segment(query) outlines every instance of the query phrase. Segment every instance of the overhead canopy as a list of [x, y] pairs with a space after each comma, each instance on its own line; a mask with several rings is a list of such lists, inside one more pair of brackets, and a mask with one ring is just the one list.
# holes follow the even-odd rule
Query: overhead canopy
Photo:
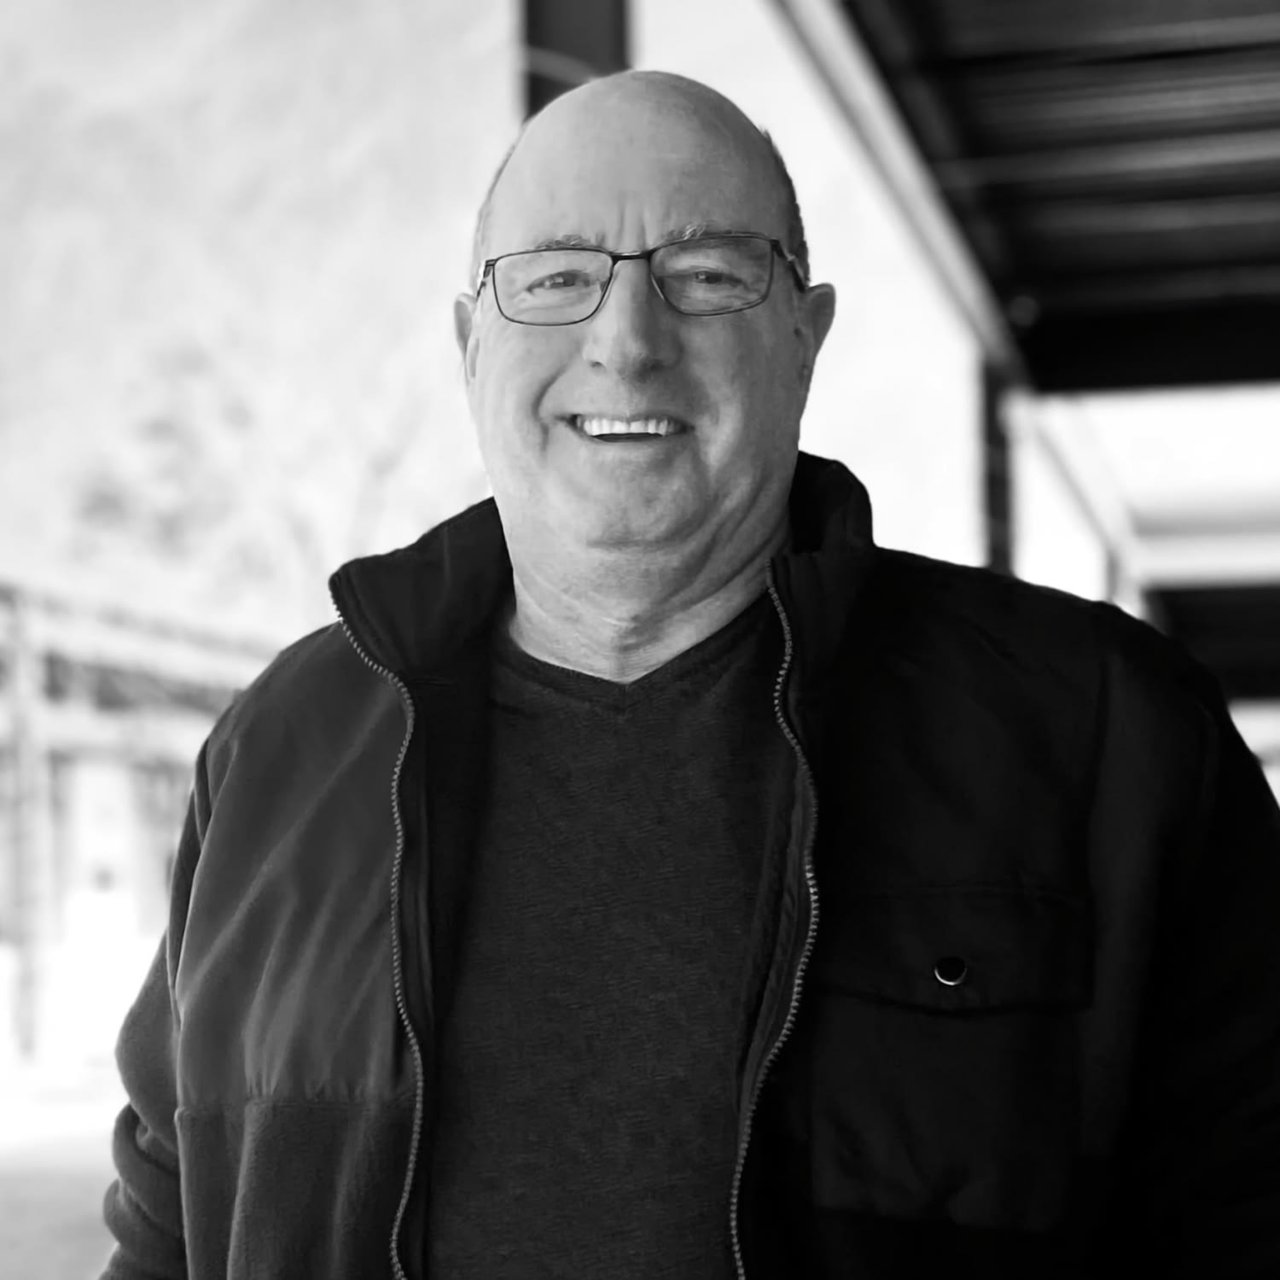
[[1075, 392], [1280, 380], [1280, 3], [1269, 0], [837, 0], [841, 13], [878, 70], [936, 190], [974, 259], [1021, 357], [1022, 372], [1040, 392]]
[[[1093, 393], [1280, 382], [1280, 0], [774, 0], [854, 130], [982, 350], [990, 387], [1020, 382], [1041, 393]], [[1280, 700], [1280, 566], [1272, 572], [1147, 579], [1146, 593], [1154, 618], [1212, 669], [1232, 699]], [[1203, 552], [1229, 531], [1268, 554], [1278, 527], [1271, 501], [1225, 514]], [[1195, 534], [1186, 511], [1185, 542]]]

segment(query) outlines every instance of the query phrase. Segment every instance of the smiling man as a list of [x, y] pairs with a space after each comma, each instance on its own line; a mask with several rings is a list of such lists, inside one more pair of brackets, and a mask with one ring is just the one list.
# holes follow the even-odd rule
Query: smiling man
[[628, 72], [566, 94], [527, 125], [496, 179], [479, 222], [473, 289], [455, 307], [466, 385], [494, 495], [399, 550], [346, 563], [330, 579], [339, 621], [287, 648], [220, 718], [199, 753], [166, 934], [116, 1047], [129, 1101], [117, 1120], [105, 1218], [118, 1240], [107, 1277], [345, 1277], [910, 1280], [932, 1274], [1047, 1280], [1239, 1279], [1280, 1275], [1280, 815], [1211, 678], [1179, 649], [1114, 608], [874, 545], [866, 490], [844, 466], [799, 453], [800, 415], [835, 305], [832, 287], [813, 283], [791, 182], [769, 140], [717, 93], [676, 76]]
[[694, 82], [650, 72], [600, 80], [554, 102], [529, 124], [495, 184], [483, 222], [484, 265], [477, 293], [458, 299], [456, 315], [474, 418], [510, 549], [515, 584], [513, 634], [521, 647], [541, 658], [622, 682], [644, 674], [726, 623], [762, 591], [764, 566], [787, 537], [786, 506], [810, 375], [835, 311], [832, 286], [806, 284], [790, 185], [768, 140], [726, 100]]

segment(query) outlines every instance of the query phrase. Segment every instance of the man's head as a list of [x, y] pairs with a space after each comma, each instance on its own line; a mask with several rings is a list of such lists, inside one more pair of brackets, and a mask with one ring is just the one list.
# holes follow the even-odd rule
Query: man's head
[[[719, 561], [730, 572], [781, 528], [814, 359], [832, 320], [835, 293], [825, 284], [802, 289], [781, 254], [772, 254], [772, 285], [764, 301], [748, 309], [715, 315], [684, 315], [657, 294], [644, 261], [620, 261], [599, 310], [575, 324], [519, 324], [500, 313], [492, 274], [478, 294], [459, 297], [455, 314], [473, 417], [514, 559], [521, 546], [593, 548], [695, 563], [714, 578]], [[568, 237], [620, 252], [644, 250], [701, 228], [760, 233], [796, 254], [794, 196], [770, 142], [731, 102], [699, 83], [661, 73], [630, 72], [589, 83], [557, 99], [526, 125], [495, 183], [482, 225], [480, 256], [486, 260]], [[659, 420], [674, 433], [612, 443], [591, 438], [583, 420]], [[538, 285], [544, 292], [566, 283], [558, 277]]]

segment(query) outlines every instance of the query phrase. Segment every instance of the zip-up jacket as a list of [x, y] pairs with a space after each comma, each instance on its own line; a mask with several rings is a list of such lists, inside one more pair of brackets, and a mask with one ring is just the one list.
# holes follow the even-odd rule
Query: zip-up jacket
[[[1280, 812], [1213, 679], [1175, 644], [1116, 609], [981, 571], [875, 546], [866, 491], [842, 465], [800, 454], [791, 493], [792, 546], [769, 563], [766, 587], [785, 639], [773, 706], [791, 748], [795, 800], [776, 917], [749, 950], [762, 994], [742, 1030], [736, 1168], [723, 1222], [739, 1276], [885, 1279], [926, 1275], [1092, 1280], [1151, 1274], [1170, 1280], [1253, 1280], [1280, 1272]], [[317, 1280], [424, 1276], [436, 1028], [451, 996], [468, 857], [484, 801], [488, 635], [511, 589], [511, 565], [492, 499], [440, 525], [407, 548], [346, 563], [330, 580], [339, 621], [287, 647], [220, 717], [200, 750], [174, 871], [168, 927], [120, 1034], [116, 1056], [129, 1100], [116, 1121], [105, 1218], [118, 1243], [103, 1275], [111, 1280]]]

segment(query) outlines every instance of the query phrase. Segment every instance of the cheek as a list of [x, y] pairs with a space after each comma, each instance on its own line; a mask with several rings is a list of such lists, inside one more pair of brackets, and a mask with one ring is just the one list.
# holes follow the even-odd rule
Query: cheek
[[786, 411], [794, 402], [798, 385], [798, 355], [794, 335], [781, 325], [747, 324], [751, 313], [743, 313], [737, 333], [724, 335], [732, 340], [723, 343], [714, 360], [715, 382], [707, 387], [725, 410], [731, 410], [733, 417], [749, 429], [764, 420], [773, 423], [780, 411]]
[[548, 387], [554, 382], [565, 362], [564, 343], [548, 342], [544, 334], [501, 323], [492, 325], [481, 341], [470, 396], [472, 412], [482, 439], [488, 437], [497, 448], [504, 440], [529, 436], [531, 427], [536, 425]]

